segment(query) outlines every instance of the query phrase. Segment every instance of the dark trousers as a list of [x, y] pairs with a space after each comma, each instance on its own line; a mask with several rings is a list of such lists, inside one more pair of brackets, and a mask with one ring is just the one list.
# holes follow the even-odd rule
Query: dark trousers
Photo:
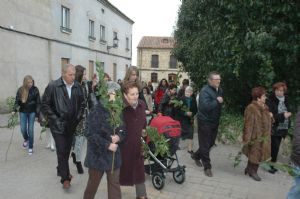
[[[96, 193], [99, 185], [103, 176], [104, 172], [103, 171], [99, 171], [95, 169], [89, 169], [89, 177], [86, 188], [84, 194], [84, 199], [94, 199]], [[119, 175], [120, 171], [118, 168], [116, 171], [115, 169], [112, 175], [111, 171], [106, 171], [107, 179], [107, 185], [108, 195], [108, 199], [121, 199], [121, 191], [119, 181]]]
[[209, 153], [211, 148], [215, 143], [216, 138], [218, 130], [218, 124], [215, 124], [205, 123], [198, 120], [198, 137], [199, 149], [196, 151], [194, 155], [195, 159], [201, 159], [202, 162], [204, 167], [204, 171], [206, 169], [211, 169], [210, 158]]
[[58, 134], [54, 133], [52, 134], [55, 141], [56, 147], [56, 151], [58, 164], [57, 168], [59, 173], [61, 177], [61, 183], [62, 183], [67, 180], [69, 180], [70, 182], [71, 178], [69, 168], [69, 164], [68, 162], [70, 154], [73, 139], [73, 135], [72, 134], [70, 135]]
[[271, 160], [272, 162], [276, 162], [277, 160], [277, 158], [281, 142], [282, 138], [281, 136], [271, 136]]

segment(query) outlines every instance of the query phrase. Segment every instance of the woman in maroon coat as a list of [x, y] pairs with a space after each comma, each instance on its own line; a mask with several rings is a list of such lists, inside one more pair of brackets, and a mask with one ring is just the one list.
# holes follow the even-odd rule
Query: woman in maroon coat
[[123, 142], [121, 146], [121, 150], [122, 164], [120, 170], [120, 184], [126, 186], [131, 186], [135, 185], [136, 189], [136, 193], [137, 199], [147, 199], [146, 192], [145, 181], [144, 164], [144, 160], [142, 152], [142, 146], [141, 137], [146, 125], [145, 103], [141, 100], [138, 99], [139, 95], [138, 84], [135, 82], [126, 82], [123, 86], [124, 97], [124, 101], [125, 105], [123, 112], [123, 118], [126, 128], [127, 135]]

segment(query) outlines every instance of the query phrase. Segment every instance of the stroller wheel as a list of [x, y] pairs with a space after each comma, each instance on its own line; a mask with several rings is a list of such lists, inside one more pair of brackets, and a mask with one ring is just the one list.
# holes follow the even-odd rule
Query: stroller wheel
[[174, 181], [178, 184], [182, 184], [185, 180], [185, 171], [182, 169], [179, 170], [174, 172], [173, 173], [173, 177]]
[[164, 178], [162, 174], [157, 172], [153, 174], [152, 179], [153, 187], [154, 185], [155, 189], [160, 190], [164, 187]]

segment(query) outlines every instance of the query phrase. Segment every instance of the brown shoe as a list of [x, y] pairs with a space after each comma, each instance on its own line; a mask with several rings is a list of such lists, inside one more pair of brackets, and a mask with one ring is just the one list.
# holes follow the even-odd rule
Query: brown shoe
[[65, 180], [63, 183], [63, 189], [69, 189], [71, 185], [69, 180]]
[[141, 197], [136, 197], [136, 199], [150, 199], [147, 197], [143, 196]]
[[204, 172], [205, 175], [209, 177], [212, 177], [213, 175], [211, 169], [205, 169]]

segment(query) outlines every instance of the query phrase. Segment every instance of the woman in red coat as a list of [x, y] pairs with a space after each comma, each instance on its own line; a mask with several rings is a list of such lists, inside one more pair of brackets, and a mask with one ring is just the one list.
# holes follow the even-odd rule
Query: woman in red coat
[[144, 160], [142, 152], [142, 143], [141, 141], [142, 131], [144, 131], [146, 124], [145, 103], [141, 100], [139, 100], [139, 88], [137, 82], [127, 82], [123, 85], [124, 99], [125, 104], [123, 112], [123, 117], [127, 134], [121, 146], [121, 150], [122, 164], [120, 170], [120, 184], [126, 186], [131, 186], [135, 185], [137, 199], [147, 199], [146, 193], [145, 180], [144, 164]]

